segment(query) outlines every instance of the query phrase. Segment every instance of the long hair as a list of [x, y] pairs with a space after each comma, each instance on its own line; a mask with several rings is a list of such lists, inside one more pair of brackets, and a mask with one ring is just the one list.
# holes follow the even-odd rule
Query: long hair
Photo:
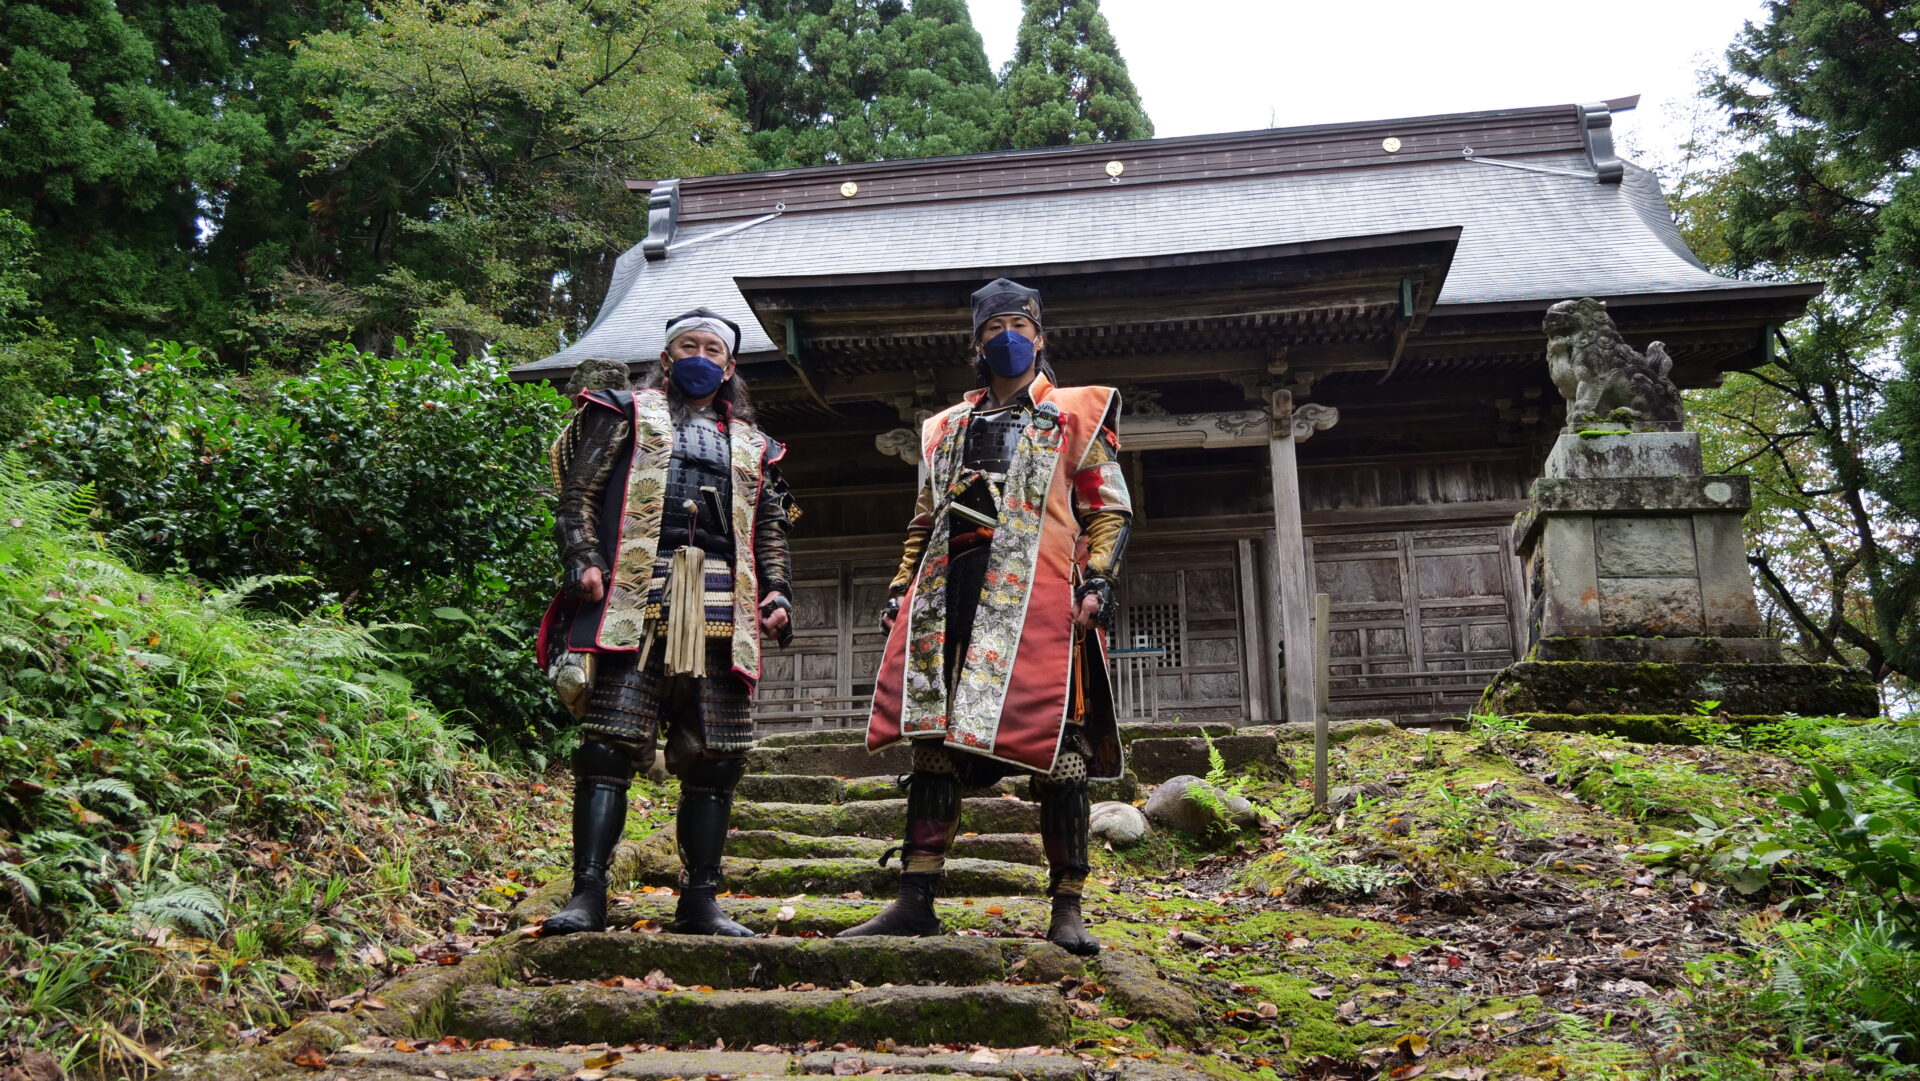
[[[665, 374], [665, 366], [656, 359], [646, 370], [635, 389], [664, 389], [667, 396], [671, 418], [677, 424], [683, 423], [690, 414], [684, 396]], [[715, 402], [728, 402], [731, 418], [750, 424], [758, 423], [745, 382], [740, 376], [736, 363], [736, 370], [722, 385], [715, 395]]]

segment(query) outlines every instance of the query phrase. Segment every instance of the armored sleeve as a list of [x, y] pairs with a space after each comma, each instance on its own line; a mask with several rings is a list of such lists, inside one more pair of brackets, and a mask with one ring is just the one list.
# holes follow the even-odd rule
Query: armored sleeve
[[799, 509], [776, 465], [767, 462], [755, 517], [754, 552], [761, 598], [777, 591], [792, 600], [792, 569], [788, 535], [791, 525], [799, 517]]
[[1074, 510], [1088, 543], [1086, 577], [1112, 581], [1117, 578], [1130, 528], [1132, 506], [1119, 456], [1117, 439], [1110, 428], [1103, 427], [1089, 445], [1074, 479]]
[[570, 578], [575, 579], [588, 567], [609, 570], [600, 549], [599, 521], [606, 485], [628, 440], [630, 422], [616, 411], [588, 404], [577, 413], [555, 446], [555, 466], [560, 488], [555, 514], [554, 536], [560, 559]]
[[930, 537], [934, 519], [934, 496], [930, 478], [920, 489], [916, 500], [915, 513], [908, 525], [904, 543], [901, 563], [889, 588], [889, 595], [896, 597], [903, 596], [910, 587], [916, 574]]

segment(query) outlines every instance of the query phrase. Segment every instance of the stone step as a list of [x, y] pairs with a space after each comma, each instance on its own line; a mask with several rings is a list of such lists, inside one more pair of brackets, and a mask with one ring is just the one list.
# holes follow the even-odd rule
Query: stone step
[[[1160, 736], [1134, 738], [1129, 744], [1127, 765], [1145, 783], [1158, 783], [1179, 775], [1207, 776], [1212, 767], [1208, 741], [1198, 735], [1166, 737]], [[1223, 735], [1212, 737], [1211, 748], [1219, 753], [1227, 770], [1238, 772], [1257, 765], [1274, 766], [1280, 763], [1276, 756], [1278, 741], [1271, 733]]]
[[524, 946], [520, 963], [529, 972], [558, 981], [595, 981], [622, 976], [641, 978], [656, 970], [683, 986], [770, 990], [804, 982], [824, 987], [930, 984], [967, 985], [1008, 980], [1010, 968], [1019, 982], [1035, 983], [1034, 972], [1050, 975], [1079, 968], [1067, 952], [1045, 941], [959, 936], [890, 939], [875, 937], [847, 939], [782, 937], [731, 939], [658, 933], [605, 932], [536, 939]]
[[736, 799], [766, 802], [828, 804], [841, 802], [844, 782], [840, 778], [831, 776], [775, 773], [749, 773], [742, 777], [735, 791]]
[[[799, 1062], [800, 1072], [812, 1075], [841, 1075], [885, 1068], [890, 1079], [911, 1073], [930, 1075], [1015, 1078], [1027, 1081], [1088, 1081], [1097, 1074], [1105, 1076], [1113, 1072], [1107, 1061], [1089, 1062], [1066, 1053], [1023, 1054], [1004, 1052], [994, 1053], [997, 1062], [984, 1062], [979, 1055], [971, 1053], [933, 1053], [917, 1055], [859, 1051], [820, 1051], [804, 1055]], [[1164, 1067], [1154, 1073], [1167, 1077]], [[855, 1059], [861, 1068], [855, 1069]]]
[[1011, 1047], [1058, 1044], [1069, 1035], [1069, 1012], [1057, 987], [992, 984], [974, 987], [916, 986], [876, 987], [849, 993], [839, 990], [664, 992], [605, 987], [591, 983], [535, 988], [470, 987], [462, 991], [449, 1010], [447, 1032], [471, 1039], [502, 1038], [516, 1042], [555, 1044], [589, 1042], [706, 1045], [719, 1037], [736, 1046], [798, 1043], [814, 1040], [872, 1046], [884, 1039], [909, 1044], [959, 1043]]
[[[722, 896], [718, 902], [731, 919], [760, 933], [793, 936], [806, 934], [831, 935], [872, 918], [896, 895], [897, 887], [892, 886], [858, 900], [834, 896], [742, 897]], [[956, 897], [944, 889], [934, 908], [949, 932], [974, 931], [997, 935], [1043, 934], [1050, 918], [1049, 902], [1042, 896], [996, 896]], [[676, 902], [672, 896], [617, 895], [609, 917], [609, 927], [625, 928], [648, 920], [652, 926], [663, 926], [672, 916]], [[784, 909], [792, 908], [793, 915], [781, 920], [780, 915]]]
[[905, 742], [897, 743], [876, 753], [869, 753], [863, 742], [767, 746], [764, 741], [747, 752], [749, 774], [794, 774], [815, 776], [854, 777], [906, 773], [911, 767], [911, 749]]
[[1151, 738], [1197, 738], [1205, 735], [1217, 738], [1234, 734], [1238, 729], [1237, 725], [1227, 722], [1144, 721], [1123, 723], [1117, 726], [1117, 732], [1123, 744], [1130, 744], [1135, 740]]
[[[829, 859], [775, 859], [753, 860], [728, 858], [723, 861], [723, 873], [728, 891], [767, 897], [781, 897], [804, 893], [834, 895], [857, 892], [870, 896], [896, 889], [900, 872], [897, 864], [883, 869], [876, 860], [853, 858]], [[1043, 894], [1048, 876], [1043, 867], [976, 858], [949, 858], [946, 865], [946, 889], [955, 895]], [[676, 866], [670, 871], [641, 878], [644, 885], [664, 886], [677, 884], [680, 869]]]
[[863, 723], [854, 727], [834, 729], [821, 729], [773, 733], [756, 738], [756, 747], [771, 748], [844, 744], [864, 744], [867, 729]]
[[[851, 837], [824, 837], [773, 830], [742, 830], [731, 833], [725, 849], [729, 855], [750, 859], [862, 858], [877, 861], [888, 848], [898, 845], [898, 839]], [[1045, 857], [1037, 834], [962, 834], [955, 839], [951, 853], [954, 857], [983, 859], [1034, 865], [1045, 865]]]
[[[848, 778], [780, 773], [746, 774], [735, 791], [738, 799], [765, 802], [826, 804], [863, 802], [901, 798], [900, 775], [879, 775]], [[1089, 795], [1093, 801], [1116, 800], [1129, 802], [1138, 797], [1138, 780], [1130, 770], [1118, 780], [1091, 782]], [[988, 788], [972, 793], [977, 796], [1011, 795], [1020, 798], [1028, 798], [1029, 779], [1024, 775], [1002, 779]]]
[[[888, 1081], [963, 1081], [967, 1078], [1004, 1078], [1031, 1081], [1084, 1081], [1116, 1075], [1104, 1062], [1090, 1063], [1051, 1048], [1037, 1054], [1027, 1049], [993, 1051], [991, 1063], [974, 1052], [907, 1054], [854, 1051], [824, 1051], [809, 1053], [710, 1051], [665, 1051], [627, 1052], [605, 1070], [604, 1078], [640, 1081], [677, 1081], [682, 1078], [777, 1078], [798, 1075], [842, 1076], [885, 1068]], [[528, 1081], [563, 1081], [574, 1076], [589, 1057], [607, 1056], [604, 1050], [568, 1052], [532, 1047], [501, 1051], [475, 1050], [445, 1053], [343, 1050], [330, 1058], [329, 1067], [356, 1081], [407, 1081], [419, 1077], [488, 1078], [504, 1076], [516, 1068], [531, 1066], [533, 1073], [517, 1075]], [[1139, 1074], [1157, 1080], [1176, 1075], [1163, 1066]], [[1130, 1077], [1127, 1060], [1121, 1060], [1118, 1076]], [[315, 1077], [313, 1071], [302, 1071], [297, 1077]]]
[[[442, 1053], [404, 1052], [388, 1049], [368, 1051], [343, 1050], [330, 1057], [329, 1066], [355, 1081], [393, 1081], [423, 1077], [452, 1078], [491, 1078], [505, 1076], [517, 1068], [530, 1064], [534, 1073], [513, 1075], [531, 1081], [564, 1081], [575, 1076], [588, 1058], [607, 1055], [604, 1050], [564, 1052], [528, 1046], [505, 1051], [474, 1050]], [[782, 1077], [794, 1071], [799, 1055], [776, 1052], [655, 1051], [623, 1053], [617, 1062], [605, 1068], [604, 1077], [653, 1081], [711, 1077], [735, 1078]], [[1046, 1078], [1070, 1081], [1074, 1079], [1047, 1073]], [[325, 1076], [304, 1070], [300, 1077]]]
[[[865, 800], [835, 805], [765, 802], [740, 802], [734, 807], [732, 827], [741, 830], [774, 830], [818, 836], [858, 836], [897, 839], [904, 828], [906, 799]], [[963, 832], [988, 833], [1029, 833], [1038, 831], [1038, 809], [1035, 804], [1018, 799], [977, 797], [963, 800], [961, 827]]]

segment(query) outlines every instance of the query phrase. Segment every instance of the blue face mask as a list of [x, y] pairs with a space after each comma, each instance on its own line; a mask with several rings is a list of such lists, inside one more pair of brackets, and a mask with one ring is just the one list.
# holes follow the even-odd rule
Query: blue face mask
[[1034, 365], [1035, 347], [1032, 340], [1012, 330], [1006, 330], [982, 343], [982, 351], [990, 371], [1001, 378], [1015, 378], [1025, 374]]
[[685, 396], [692, 399], [700, 399], [716, 393], [725, 379], [724, 368], [705, 357], [696, 355], [675, 359], [669, 373], [669, 378], [674, 386]]

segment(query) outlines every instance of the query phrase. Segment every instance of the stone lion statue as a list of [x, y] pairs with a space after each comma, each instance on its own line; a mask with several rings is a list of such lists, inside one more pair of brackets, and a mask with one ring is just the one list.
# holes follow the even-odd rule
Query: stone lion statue
[[1672, 363], [1661, 342], [1652, 342], [1643, 356], [1625, 342], [1607, 312], [1605, 304], [1591, 297], [1552, 304], [1543, 323], [1548, 337], [1547, 357], [1551, 379], [1567, 401], [1567, 431], [1576, 431], [1591, 424], [1607, 422], [1666, 427], [1682, 421], [1679, 391], [1668, 375]]

